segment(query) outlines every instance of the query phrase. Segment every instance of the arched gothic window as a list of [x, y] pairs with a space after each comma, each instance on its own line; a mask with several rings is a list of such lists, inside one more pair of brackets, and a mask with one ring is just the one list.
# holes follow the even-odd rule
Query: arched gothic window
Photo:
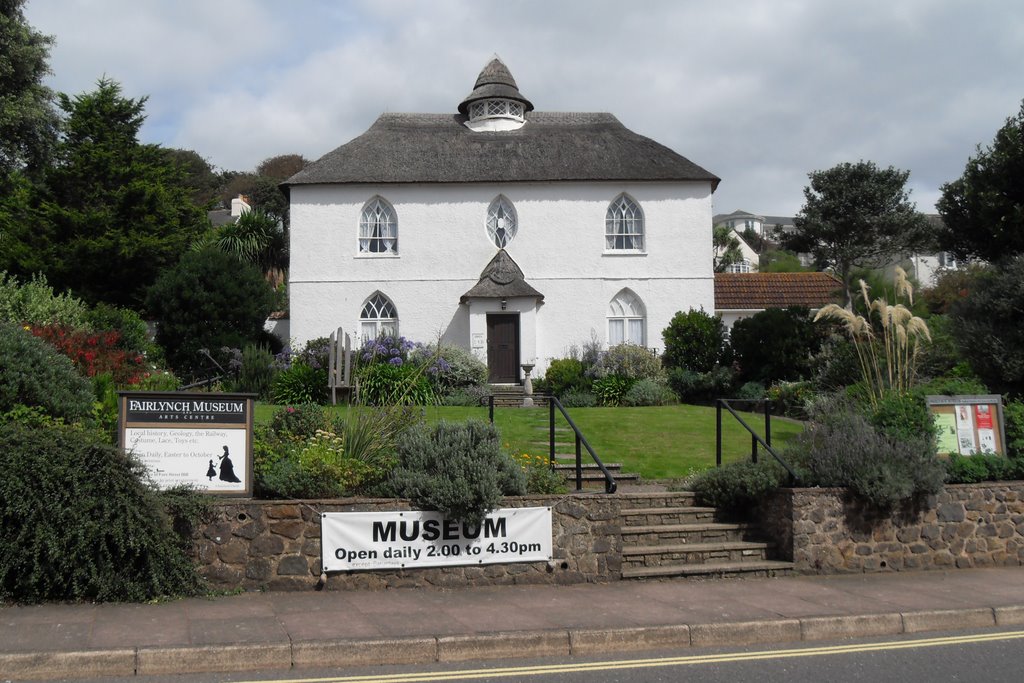
[[518, 224], [517, 215], [514, 208], [509, 200], [500, 194], [490, 205], [488, 209], [486, 224], [488, 234], [497, 248], [504, 248], [510, 243], [517, 233]]
[[646, 309], [640, 298], [627, 288], [622, 290], [611, 300], [608, 311], [608, 345], [613, 346], [626, 342], [642, 346], [645, 346], [645, 333]]
[[623, 193], [609, 205], [606, 216], [606, 251], [644, 251], [644, 218], [639, 206], [636, 202]]
[[359, 234], [359, 254], [397, 254], [398, 244], [398, 229], [397, 216], [393, 207], [381, 197], [374, 197], [365, 206], [360, 217]]
[[374, 339], [383, 336], [398, 336], [398, 316], [396, 308], [391, 300], [379, 292], [375, 292], [365, 303], [360, 314], [360, 334], [363, 340]]

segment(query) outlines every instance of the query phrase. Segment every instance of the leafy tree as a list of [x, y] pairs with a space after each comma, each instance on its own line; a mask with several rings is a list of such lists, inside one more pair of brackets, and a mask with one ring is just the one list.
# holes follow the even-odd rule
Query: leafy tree
[[1024, 100], [1017, 116], [1011, 116], [997, 133], [991, 145], [983, 150], [978, 146], [976, 155], [970, 158], [961, 177], [941, 187], [942, 195], [936, 205], [945, 225], [939, 236], [939, 246], [961, 258], [977, 258], [994, 263], [1024, 253]]
[[687, 313], [677, 312], [663, 332], [665, 350], [662, 361], [665, 368], [679, 368], [700, 373], [709, 372], [722, 362], [730, 360], [726, 329], [720, 318], [701, 310], [690, 309]]
[[209, 162], [193, 150], [177, 149], [164, 149], [163, 152], [170, 162], [174, 164], [181, 172], [183, 176], [183, 184], [191, 190], [193, 204], [204, 207], [214, 207], [218, 202], [223, 182], [220, 175], [215, 172]]
[[1024, 395], [1024, 255], [1018, 255], [1001, 268], [991, 268], [982, 272], [969, 284], [966, 296], [952, 303], [950, 314], [953, 332], [962, 353], [980, 379], [993, 390], [1018, 396]]
[[890, 167], [881, 170], [872, 162], [862, 161], [854, 164], [843, 163], [827, 170], [809, 173], [810, 185], [804, 188], [805, 204], [795, 219], [795, 231], [782, 236], [782, 247], [793, 252], [813, 254], [818, 266], [832, 268], [843, 281], [845, 302], [849, 305], [852, 300], [850, 283], [851, 269], [860, 266], [874, 266], [885, 260], [920, 248], [926, 244], [929, 233], [927, 220], [909, 200], [909, 191], [904, 189], [910, 173]]
[[283, 182], [304, 168], [310, 162], [301, 155], [297, 154], [288, 154], [272, 157], [264, 160], [257, 166], [256, 171], [257, 175], [271, 178], [279, 182]]
[[800, 261], [798, 256], [792, 252], [781, 249], [772, 249], [760, 255], [759, 262], [759, 272], [766, 273], [777, 272], [804, 272], [808, 270]]
[[276, 298], [257, 267], [240, 261], [233, 256], [213, 249], [185, 253], [177, 265], [163, 272], [147, 293], [146, 307], [158, 322], [156, 341], [165, 349], [168, 361], [178, 376], [195, 376], [205, 367], [199, 349], [217, 350], [222, 347], [243, 348], [247, 345], [267, 341], [263, 327], [267, 316], [274, 308]]
[[57, 290], [68, 289], [91, 304], [101, 301], [129, 307], [139, 304], [145, 291], [160, 271], [172, 264], [208, 224], [203, 210], [194, 204], [179, 169], [158, 146], [138, 143], [138, 132], [144, 121], [144, 99], [123, 98], [119, 84], [102, 78], [95, 91], [72, 98], [62, 94], [59, 103], [67, 116], [54, 165], [46, 175], [45, 186], [36, 193], [30, 219], [13, 225], [3, 252], [8, 270], [22, 276], [41, 271]]
[[53, 105], [53, 92], [41, 83], [49, 71], [47, 62], [53, 39], [38, 32], [27, 23], [22, 10], [25, 0], [0, 0], [0, 67], [0, 190], [5, 190], [7, 176], [15, 171], [24, 171], [31, 177], [36, 177], [45, 166], [56, 137], [58, 117]]
[[740, 378], [744, 381], [754, 381], [769, 385], [777, 381], [790, 381], [804, 379], [811, 373], [811, 356], [819, 351], [823, 340], [806, 307], [791, 307], [784, 309], [775, 308], [762, 311], [748, 318], [737, 320], [733, 325], [730, 336], [731, 345], [740, 369]]
[[714, 265], [714, 272], [725, 272], [728, 267], [743, 260], [743, 255], [740, 246], [740, 242], [731, 229], [723, 225], [713, 227]]

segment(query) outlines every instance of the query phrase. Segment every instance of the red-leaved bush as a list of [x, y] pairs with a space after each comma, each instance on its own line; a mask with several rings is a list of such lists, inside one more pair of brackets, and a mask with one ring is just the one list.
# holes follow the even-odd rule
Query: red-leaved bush
[[146, 372], [145, 358], [137, 352], [131, 352], [119, 347], [121, 336], [118, 331], [88, 332], [55, 325], [28, 326], [33, 335], [46, 341], [64, 355], [70, 358], [75, 366], [85, 377], [93, 377], [100, 374], [110, 373], [115, 383], [120, 386], [136, 384]]

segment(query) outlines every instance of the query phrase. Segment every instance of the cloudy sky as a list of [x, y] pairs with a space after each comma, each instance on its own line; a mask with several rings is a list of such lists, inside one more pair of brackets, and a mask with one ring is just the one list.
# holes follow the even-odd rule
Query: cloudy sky
[[808, 172], [862, 159], [911, 171], [912, 196], [921, 211], [933, 212], [940, 185], [959, 176], [977, 144], [987, 145], [1024, 98], [1024, 4], [1018, 0], [633, 0], [428, 0], [29, 0], [24, 13], [35, 28], [53, 36], [51, 88], [74, 95], [92, 89], [102, 75], [117, 80], [128, 97], [148, 96], [144, 141], [195, 150], [220, 169], [249, 170], [268, 156], [297, 152], [313, 160], [363, 132], [381, 111], [454, 112], [484, 65], [497, 53], [509, 67], [524, 95], [542, 111], [608, 111], [633, 130], [661, 142], [723, 178], [714, 198], [716, 214], [741, 209], [767, 215], [793, 215], [801, 208]]

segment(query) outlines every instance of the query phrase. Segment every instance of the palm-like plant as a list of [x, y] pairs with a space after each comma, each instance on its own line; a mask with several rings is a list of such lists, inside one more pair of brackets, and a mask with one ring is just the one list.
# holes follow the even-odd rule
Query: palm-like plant
[[288, 264], [287, 238], [279, 221], [273, 216], [257, 208], [242, 213], [234, 223], [226, 224], [216, 229], [194, 244], [194, 249], [199, 250], [211, 246], [221, 251], [232, 255], [244, 262], [256, 265], [263, 271], [267, 280], [275, 287], [284, 282]]
[[[832, 303], [819, 310], [814, 319], [830, 318], [840, 321], [854, 343], [863, 378], [873, 405], [888, 391], [907, 393], [916, 381], [916, 366], [922, 340], [931, 341], [930, 332], [924, 320], [914, 315], [908, 307], [902, 303], [891, 305], [883, 298], [869, 299], [869, 286], [860, 279], [860, 291], [867, 313], [867, 318]], [[913, 288], [902, 268], [897, 267], [895, 273], [895, 297], [905, 298], [908, 304], [913, 305]]]

